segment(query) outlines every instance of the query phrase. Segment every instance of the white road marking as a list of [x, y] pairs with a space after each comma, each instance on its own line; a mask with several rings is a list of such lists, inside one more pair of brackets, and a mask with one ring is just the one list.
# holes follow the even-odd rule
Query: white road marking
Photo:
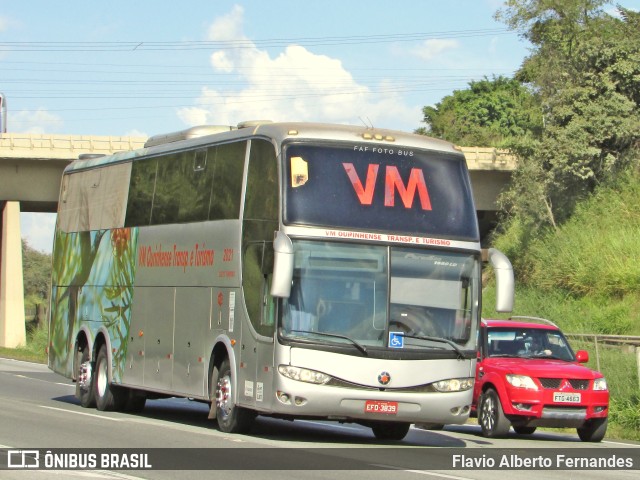
[[40, 408], [50, 409], [71, 414], [87, 416], [116, 422], [120, 422], [124, 420], [121, 419], [95, 414], [73, 411], [66, 409], [48, 406], [43, 405], [39, 405]]
[[387, 469], [396, 470], [424, 475], [450, 479], [455, 480], [471, 480], [471, 477], [463, 477], [445, 474], [444, 473], [432, 472], [421, 470], [408, 470], [393, 466], [381, 464], [372, 464], [372, 466], [379, 467]]

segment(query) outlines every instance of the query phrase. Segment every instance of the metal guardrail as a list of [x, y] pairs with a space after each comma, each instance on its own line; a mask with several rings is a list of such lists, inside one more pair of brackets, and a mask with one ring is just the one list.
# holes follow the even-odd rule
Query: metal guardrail
[[626, 345], [640, 347], [640, 336], [609, 335], [595, 334], [565, 334], [565, 336], [570, 337], [593, 339], [595, 344], [599, 343], [619, 345]]
[[640, 389], [640, 336], [612, 335], [590, 334], [569, 334], [565, 333], [565, 336], [570, 339], [578, 339], [584, 341], [592, 341], [595, 349], [596, 367], [597, 371], [601, 371], [601, 366], [600, 361], [601, 355], [600, 348], [602, 345], [606, 345], [614, 347], [627, 347], [629, 350], [629, 354], [635, 353], [635, 357], [638, 379], [638, 386]]

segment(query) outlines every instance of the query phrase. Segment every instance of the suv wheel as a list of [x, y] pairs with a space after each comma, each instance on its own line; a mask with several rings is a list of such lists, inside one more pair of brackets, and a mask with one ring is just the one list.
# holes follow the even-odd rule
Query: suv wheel
[[516, 433], [522, 435], [528, 435], [533, 434], [536, 430], [537, 427], [519, 426], [514, 426], [513, 428]]
[[488, 389], [482, 396], [478, 418], [482, 431], [483, 436], [490, 438], [494, 438], [504, 436], [508, 433], [510, 426], [510, 422], [505, 416], [502, 409], [499, 397], [496, 391], [492, 389]]
[[600, 442], [604, 437], [607, 429], [608, 419], [606, 418], [595, 418], [588, 421], [581, 427], [577, 429], [578, 436], [582, 441], [589, 442]]

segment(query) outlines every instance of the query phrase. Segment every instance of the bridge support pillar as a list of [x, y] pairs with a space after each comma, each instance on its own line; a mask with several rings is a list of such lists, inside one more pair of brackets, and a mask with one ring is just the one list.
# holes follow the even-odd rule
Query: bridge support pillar
[[1, 251], [0, 256], [0, 347], [14, 348], [26, 345], [26, 338], [22, 260], [22, 250], [20, 220], [20, 202], [7, 202], [0, 205], [2, 212], [2, 220], [0, 232]]

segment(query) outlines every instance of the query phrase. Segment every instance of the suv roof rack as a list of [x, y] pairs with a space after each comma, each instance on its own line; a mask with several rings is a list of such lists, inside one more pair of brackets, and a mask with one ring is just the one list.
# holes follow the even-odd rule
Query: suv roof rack
[[557, 328], [559, 328], [555, 323], [547, 319], [539, 317], [529, 316], [522, 316], [518, 315], [520, 316], [512, 316], [508, 319], [511, 320], [521, 320], [519, 319], [526, 320], [535, 321], [553, 326]]

